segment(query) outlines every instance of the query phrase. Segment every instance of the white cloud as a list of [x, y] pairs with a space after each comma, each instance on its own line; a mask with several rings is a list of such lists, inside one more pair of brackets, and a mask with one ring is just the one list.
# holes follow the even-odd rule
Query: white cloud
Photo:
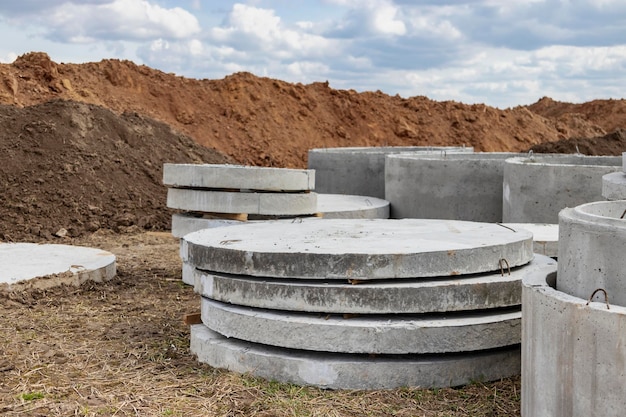
[[283, 60], [295, 59], [300, 56], [312, 57], [338, 53], [336, 42], [311, 33], [307, 33], [302, 26], [286, 27], [273, 10], [262, 9], [242, 4], [235, 4], [224, 25], [210, 29], [210, 40], [214, 43], [219, 43], [262, 56]]
[[44, 14], [37, 13], [22, 17], [23, 23], [27, 25], [34, 24], [41, 28], [40, 32], [45, 37], [58, 42], [81, 43], [89, 43], [101, 40], [149, 40], [157, 38], [176, 39], [184, 39], [199, 33], [201, 29], [196, 17], [183, 9], [176, 7], [167, 9], [144, 0], [111, 0], [107, 1], [75, 2], [60, 2], [48, 4]]

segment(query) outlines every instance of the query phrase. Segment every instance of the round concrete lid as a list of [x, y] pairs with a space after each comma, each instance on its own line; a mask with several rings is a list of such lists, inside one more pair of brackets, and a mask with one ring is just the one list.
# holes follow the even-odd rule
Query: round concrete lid
[[38, 280], [33, 286], [44, 288], [62, 284], [72, 284], [77, 285], [87, 280], [104, 281], [112, 278], [116, 272], [114, 255], [103, 250], [85, 247], [54, 244], [14, 243], [0, 244], [0, 284], [13, 285], [37, 278], [47, 278], [43, 280]]
[[233, 165], [201, 164], [164, 164], [163, 183], [170, 187], [188, 187], [214, 189], [229, 188], [274, 191], [306, 191], [315, 189], [315, 174], [313, 170], [292, 169], [280, 168]]
[[399, 220], [376, 219], [323, 219], [319, 221], [286, 223], [269, 222], [198, 231], [185, 236], [181, 248], [181, 258], [197, 268], [209, 271], [256, 276], [325, 279], [351, 279], [360, 280], [444, 276], [479, 273], [498, 270], [504, 265], [511, 267], [527, 264], [532, 258], [532, 234], [527, 231], [514, 231], [496, 224], [443, 220], [403, 219]]
[[521, 312], [519, 307], [515, 310], [486, 310], [475, 312], [438, 315], [360, 315], [354, 316], [311, 314], [245, 307], [213, 301], [203, 297], [201, 301], [202, 321], [209, 328], [225, 336], [271, 346], [302, 350], [326, 352], [378, 354], [392, 354], [466, 352], [504, 347], [520, 343], [521, 333]]

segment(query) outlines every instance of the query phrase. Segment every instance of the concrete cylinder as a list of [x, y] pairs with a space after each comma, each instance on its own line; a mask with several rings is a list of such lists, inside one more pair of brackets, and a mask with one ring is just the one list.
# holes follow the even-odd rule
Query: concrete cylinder
[[504, 167], [503, 196], [503, 221], [509, 223], [558, 223], [558, 212], [566, 207], [572, 207], [594, 201], [603, 200], [602, 193], [602, 176], [620, 169], [621, 161], [620, 157], [604, 156], [562, 155], [535, 155], [508, 159]]
[[483, 222], [502, 222], [502, 185], [505, 159], [523, 155], [518, 153], [471, 153], [463, 154], [429, 155], [407, 154], [391, 155], [387, 156], [385, 166], [385, 199], [390, 202], [392, 218], [412, 218], [465, 220]]
[[316, 191], [319, 193], [370, 196], [383, 199], [385, 195], [385, 183], [384, 172], [386, 155], [409, 152], [438, 154], [451, 153], [473, 153], [473, 147], [446, 147], [412, 146], [410, 147], [361, 147], [313, 149], [308, 151], [308, 168], [315, 170]]
[[523, 417], [550, 416], [554, 417], [623, 416], [626, 409], [626, 386], [623, 381], [626, 376], [626, 308], [611, 305], [609, 310], [603, 300], [587, 304], [586, 299], [577, 298], [555, 289], [555, 282], [561, 280], [550, 266], [543, 272], [535, 271], [523, 278], [522, 297], [522, 390], [521, 413]]
[[626, 211], [626, 201], [602, 201], [582, 205], [574, 208], [564, 209], [559, 216], [559, 278], [557, 284], [558, 290], [579, 298], [587, 299], [598, 288], [605, 289], [611, 304], [626, 306], [626, 219], [621, 218]]

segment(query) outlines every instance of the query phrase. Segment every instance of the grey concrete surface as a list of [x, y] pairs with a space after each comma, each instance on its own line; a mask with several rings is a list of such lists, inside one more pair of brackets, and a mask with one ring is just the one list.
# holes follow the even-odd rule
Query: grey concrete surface
[[626, 174], [626, 152], [623, 152], [622, 155], [622, 169]]
[[522, 155], [518, 153], [469, 153], [465, 154], [430, 155], [408, 154], [388, 155], [385, 162], [385, 199], [390, 202], [392, 218], [422, 218], [464, 220], [486, 222], [502, 222], [502, 188], [505, 159]]
[[[354, 196], [350, 196], [335, 194], [317, 194], [317, 207], [315, 213], [326, 219], [374, 219], [376, 218], [385, 219], [389, 217], [389, 203], [385, 200], [379, 199], [372, 197]], [[198, 230], [242, 224], [242, 221], [235, 220], [206, 217], [190, 213], [174, 213], [172, 217], [171, 231], [173, 236], [181, 238], [187, 234]], [[308, 218], [301, 218], [297, 221], [308, 220], [313, 220]], [[294, 217], [283, 221], [293, 221]]]
[[561, 277], [556, 275], [552, 266], [544, 272], [534, 272], [523, 278], [522, 357], [522, 394], [521, 408], [523, 417], [550, 416], [554, 417], [623, 416], [626, 409], [626, 386], [623, 381], [626, 376], [626, 308], [612, 305], [608, 310], [602, 298], [586, 306], [587, 300], [568, 295], [554, 288], [554, 281], [560, 282]]
[[175, 237], [181, 238], [188, 234], [199, 230], [236, 225], [239, 225], [243, 223], [242, 221], [226, 219], [217, 219], [198, 217], [192, 214], [186, 213], [176, 213], [172, 215], [171, 233]]
[[10, 288], [17, 284], [43, 289], [65, 284], [77, 286], [87, 281], [104, 282], [116, 276], [116, 258], [112, 253], [99, 249], [77, 246], [54, 244], [12, 243], [1, 243], [0, 248], [0, 285], [5, 284]]
[[465, 352], [490, 349], [519, 344], [521, 339], [521, 312], [513, 310], [463, 313], [440, 315], [394, 316], [386, 315], [376, 316], [366, 315], [347, 318], [341, 315], [310, 314], [244, 307], [218, 302], [203, 297], [201, 302], [202, 322], [212, 330], [225, 336], [267, 345], [293, 349], [326, 352], [380, 354], [395, 354]]
[[602, 196], [606, 199], [611, 201], [618, 200], [622, 200], [626, 199], [626, 175], [623, 171], [613, 172], [614, 173], [605, 174], [602, 178]]
[[164, 164], [163, 171], [163, 182], [167, 187], [182, 188], [235, 189], [241, 189], [271, 191], [309, 191], [315, 189], [315, 172], [311, 170], [245, 166], [237, 165], [203, 164]]
[[506, 270], [503, 276], [500, 272], [447, 279], [441, 278], [366, 282], [356, 285], [328, 280], [322, 281], [291, 280], [227, 275], [198, 270], [185, 263], [183, 267], [183, 281], [195, 286], [197, 291], [204, 297], [227, 303], [243, 306], [290, 311], [349, 314], [394, 314], [448, 312], [509, 307], [521, 304], [521, 277], [531, 271], [542, 267], [546, 264], [556, 264], [553, 259], [542, 256], [536, 256], [529, 264], [523, 267], [513, 269], [509, 275]]
[[373, 197], [352, 195], [332, 194], [318, 194], [317, 199], [317, 212], [321, 214], [323, 218], [328, 219], [385, 219], [389, 218], [389, 202], [385, 200]]
[[502, 225], [513, 228], [514, 230], [523, 229], [533, 233], [533, 251], [536, 253], [554, 258], [558, 257], [558, 245], [559, 229], [558, 224], [543, 224], [521, 223], [502, 223]]
[[445, 154], [462, 152], [467, 153], [473, 152], [473, 147], [438, 147], [412, 146], [410, 147], [358, 147], [311, 149], [308, 153], [308, 169], [315, 169], [316, 181], [316, 189], [317, 193], [369, 196], [385, 199], [385, 155], [407, 152], [438, 154]]
[[188, 211], [237, 214], [242, 213], [264, 215], [296, 216], [316, 213], [317, 207], [317, 193], [306, 193], [238, 192], [215, 191], [173, 188], [169, 188], [167, 195], [167, 207]]
[[477, 381], [490, 381], [520, 374], [520, 351], [519, 346], [490, 351], [442, 355], [408, 355], [378, 356], [323, 353], [293, 350], [260, 345], [225, 337], [212, 331], [202, 324], [191, 326], [191, 352], [196, 355], [199, 361], [214, 367], [293, 384], [314, 386], [326, 389], [361, 389], [371, 390], [410, 387], [436, 388], [462, 385]]
[[506, 259], [511, 267], [524, 265], [532, 259], [532, 233], [525, 231], [514, 232], [507, 228], [494, 224], [454, 221], [410, 219], [398, 220], [376, 219], [370, 220], [323, 219], [316, 221], [293, 223], [266, 222], [199, 231], [184, 236], [181, 248], [181, 257], [199, 269], [223, 273], [256, 276], [322, 279], [350, 279], [365, 280], [460, 275], [500, 270], [500, 259]]
[[504, 223], [558, 223], [558, 212], [567, 207], [573, 207], [589, 202], [604, 200], [602, 196], [602, 175], [621, 170], [621, 158], [610, 156], [560, 155], [536, 155], [529, 157], [507, 159], [504, 169], [503, 194], [503, 210], [502, 215]]
[[611, 304], [626, 306], [626, 219], [619, 218], [626, 212], [626, 201], [605, 201], [589, 203], [572, 208], [563, 209], [559, 216], [559, 261], [557, 290], [586, 300], [596, 288], [603, 288], [607, 291]]

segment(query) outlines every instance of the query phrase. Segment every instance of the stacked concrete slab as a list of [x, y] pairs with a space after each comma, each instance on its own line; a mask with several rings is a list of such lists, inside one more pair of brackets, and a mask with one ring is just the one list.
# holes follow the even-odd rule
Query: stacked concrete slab
[[533, 271], [523, 278], [522, 397], [522, 415], [528, 417], [541, 415], [577, 417], [582, 416], [622, 416], [626, 407], [626, 389], [623, 382], [626, 375], [626, 303], [626, 264], [623, 257], [626, 252], [626, 201], [604, 201], [584, 204], [573, 208], [564, 209], [559, 215], [559, 261], [557, 269], [551, 266], [542, 271]]
[[238, 215], [247, 220], [250, 217], [274, 216], [278, 217], [308, 215], [316, 214], [318, 196], [312, 191], [315, 186], [315, 176], [312, 170], [303, 170], [232, 165], [164, 164], [163, 183], [168, 186], [167, 207], [192, 212], [222, 215], [225, 214]]
[[452, 153], [473, 153], [473, 147], [440, 147], [412, 146], [410, 147], [358, 147], [311, 149], [308, 154], [308, 168], [316, 171], [316, 191], [320, 193], [368, 196], [385, 199], [385, 156], [390, 154], [407, 153], [447, 154]]
[[[317, 194], [317, 216], [327, 219], [352, 218], [373, 219], [384, 219], [389, 218], [389, 204], [386, 200], [370, 197], [333, 194]], [[186, 212], [173, 214], [171, 230], [174, 236], [180, 238], [189, 233], [204, 229], [236, 225], [240, 225], [243, 221], [234, 219], [213, 218], [201, 213], [194, 213]], [[316, 219], [314, 218], [305, 217], [297, 219], [300, 221], [306, 221]], [[284, 221], [293, 221], [294, 218], [286, 217]], [[266, 220], [250, 220], [253, 222]]]
[[388, 155], [385, 161], [385, 199], [390, 202], [392, 218], [415, 218], [448, 219], [487, 222], [502, 222], [502, 189], [505, 159], [520, 156], [520, 153], [478, 153], [426, 155], [413, 153]]
[[618, 157], [574, 155], [535, 155], [508, 159], [504, 167], [503, 198], [503, 221], [509, 223], [544, 223], [557, 224], [559, 211], [567, 207], [574, 207], [585, 203], [602, 200], [602, 176], [621, 169], [622, 159]]
[[495, 379], [519, 373], [520, 311], [520, 280], [523, 273], [554, 264], [553, 259], [532, 254], [532, 234], [492, 224], [434, 220], [321, 220], [299, 223], [267, 222], [200, 231], [186, 235], [182, 240], [181, 255], [187, 268], [183, 270], [202, 295], [202, 324], [191, 326], [191, 348], [201, 361], [214, 366], [286, 382], [330, 388], [369, 389], [409, 386], [438, 387], [464, 384], [477, 379]]
[[606, 199], [611, 201], [616, 200], [626, 200], [626, 151], [622, 155], [622, 171], [605, 174], [602, 178], [602, 196]]

